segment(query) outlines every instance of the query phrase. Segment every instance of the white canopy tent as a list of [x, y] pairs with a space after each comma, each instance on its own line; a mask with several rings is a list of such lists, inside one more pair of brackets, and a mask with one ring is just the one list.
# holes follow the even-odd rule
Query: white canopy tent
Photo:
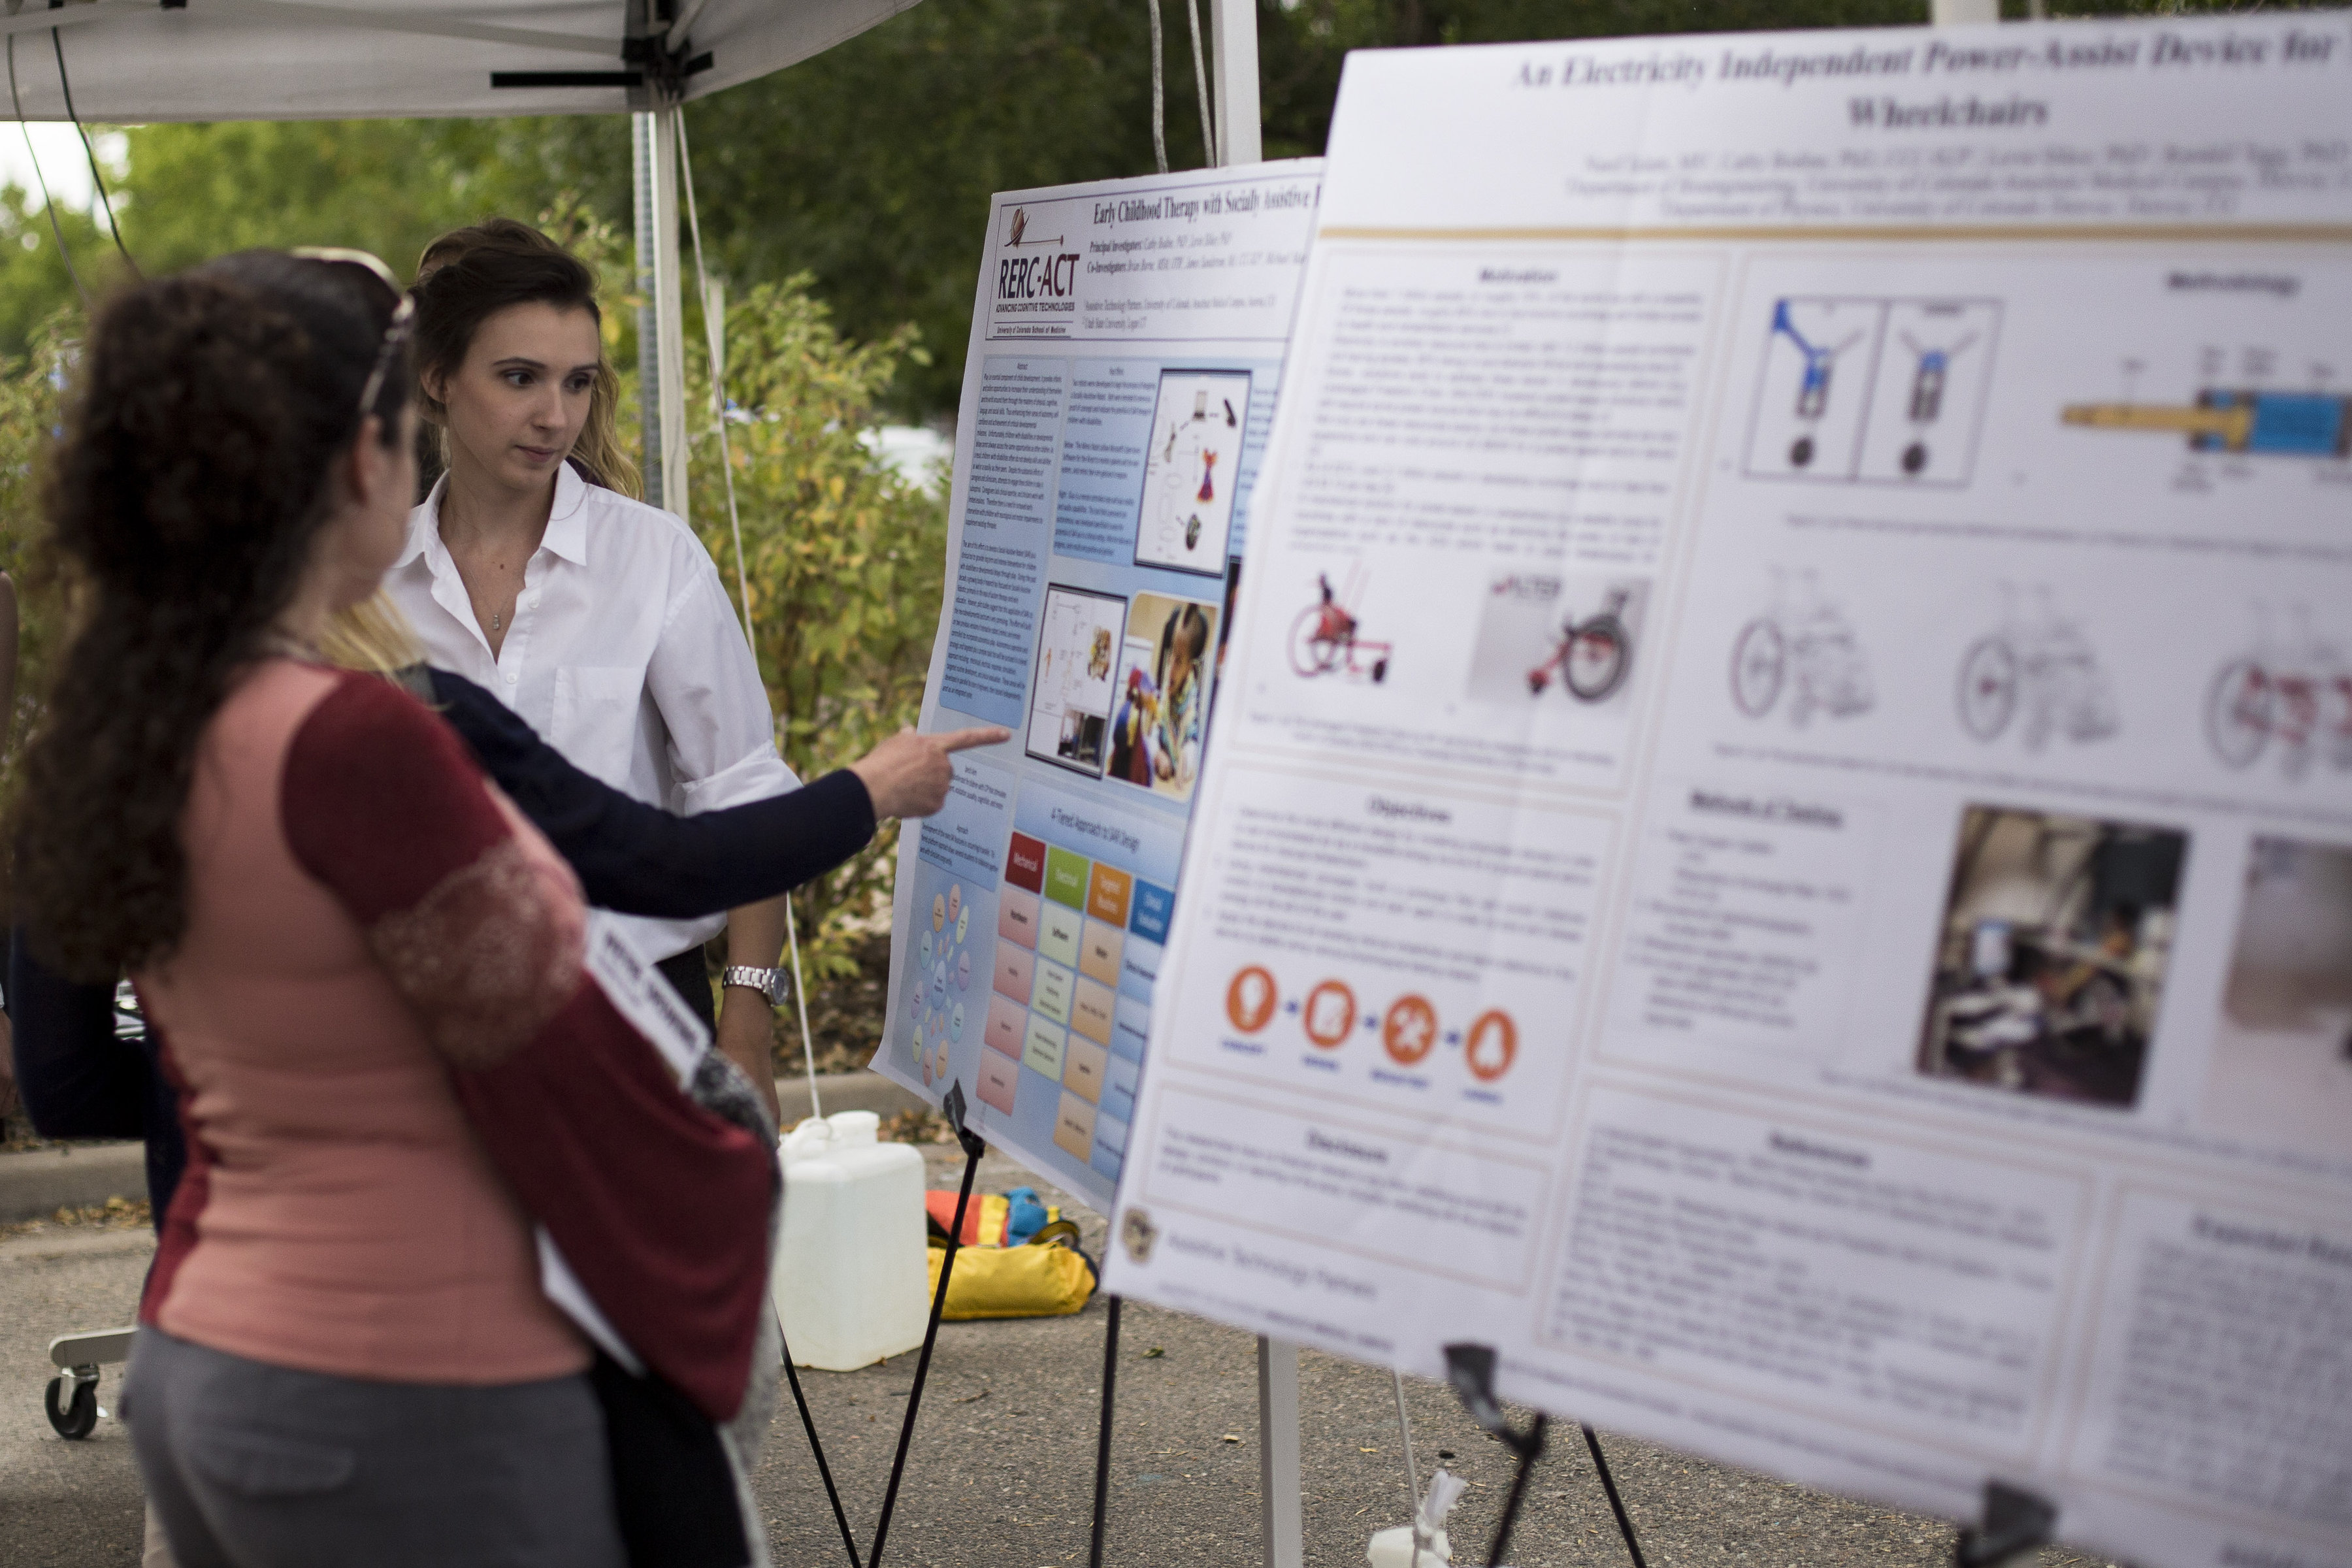
[[[677, 178], [683, 103], [803, 60], [914, 5], [914, 0], [5, 0], [0, 32], [9, 47], [18, 118], [115, 121], [444, 117], [631, 112], [634, 118], [638, 290], [648, 301], [639, 321], [647, 498], [684, 516], [686, 502]], [[1208, 0], [1214, 36], [1216, 104], [1225, 163], [1256, 162], [1259, 154], [1255, 18], [1253, 0]]]
[[59, 31], [75, 110], [83, 119], [119, 121], [488, 116], [530, 113], [603, 113], [650, 109], [733, 86], [807, 58], [913, 5], [913, 0], [7, 0], [0, 32], [16, 37], [25, 118], [64, 119], [67, 112], [47, 33]]

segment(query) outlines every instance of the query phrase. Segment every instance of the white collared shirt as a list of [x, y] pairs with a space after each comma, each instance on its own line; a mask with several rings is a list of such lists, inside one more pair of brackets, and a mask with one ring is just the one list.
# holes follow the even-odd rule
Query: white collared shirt
[[[541, 546], [527, 563], [511, 624], [495, 658], [437, 525], [446, 476], [411, 516], [407, 546], [385, 580], [386, 590], [415, 627], [429, 661], [492, 690], [574, 765], [639, 800], [688, 815], [787, 792], [800, 783], [777, 753], [767, 698], [735, 611], [708, 552], [678, 518], [583, 479], [568, 462], [560, 468], [551, 515]], [[648, 957], [660, 960], [706, 940], [725, 926], [723, 914], [690, 921], [630, 919], [633, 933]]]

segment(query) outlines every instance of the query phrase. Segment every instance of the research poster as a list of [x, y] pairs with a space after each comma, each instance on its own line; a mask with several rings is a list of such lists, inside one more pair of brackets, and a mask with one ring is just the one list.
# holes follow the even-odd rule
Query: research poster
[[1720, 37], [1358, 53], [1347, 64], [1285, 387], [1252, 509], [1250, 547], [1118, 1198], [1108, 1289], [1433, 1376], [1451, 1341], [1496, 1346], [1506, 1395], [1809, 1483], [1968, 1519], [1995, 1478], [2051, 1500], [2063, 1537], [2148, 1565], [2352, 1563], [2352, 25], [2342, 11], [2183, 21]]
[[1120, 1173], [1223, 652], [1243, 544], [1318, 203], [1320, 161], [1294, 161], [996, 195], [986, 239], [955, 446], [946, 599], [923, 701], [924, 730], [994, 722], [1014, 732], [1007, 744], [960, 755], [947, 809], [904, 832], [895, 885], [893, 978], [878, 1069], [934, 1100], [961, 1082], [973, 1128], [1033, 1170], [1107, 1214]]

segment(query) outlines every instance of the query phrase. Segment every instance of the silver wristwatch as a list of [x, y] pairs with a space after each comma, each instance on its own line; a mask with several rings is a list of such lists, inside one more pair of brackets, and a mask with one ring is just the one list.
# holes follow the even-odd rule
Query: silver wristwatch
[[743, 987], [758, 992], [773, 1006], [782, 1006], [789, 998], [789, 987], [783, 968], [730, 965], [724, 968], [721, 977], [722, 987]]

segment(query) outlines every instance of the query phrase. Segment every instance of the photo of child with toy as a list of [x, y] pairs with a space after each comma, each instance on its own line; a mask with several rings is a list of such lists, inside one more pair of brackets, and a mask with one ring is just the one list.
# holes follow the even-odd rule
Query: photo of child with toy
[[1214, 604], [1140, 593], [1133, 600], [1126, 630], [1123, 661], [1116, 693], [1107, 777], [1143, 787], [1172, 799], [1190, 800], [1199, 773], [1221, 609]]

